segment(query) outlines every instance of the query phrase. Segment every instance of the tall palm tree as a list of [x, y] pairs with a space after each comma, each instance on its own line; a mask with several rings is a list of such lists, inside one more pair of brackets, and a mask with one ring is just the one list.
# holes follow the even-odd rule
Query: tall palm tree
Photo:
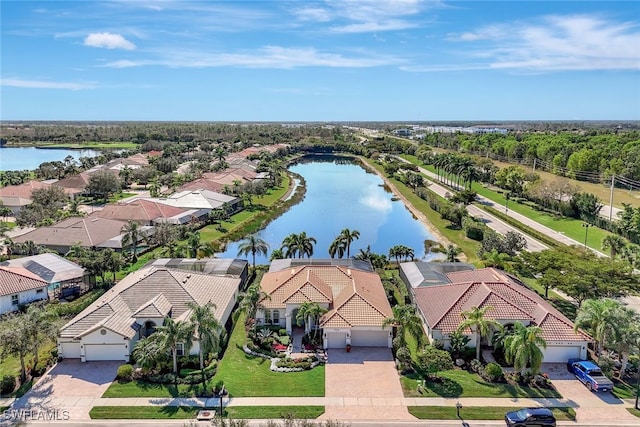
[[345, 252], [345, 243], [342, 237], [343, 236], [337, 236], [331, 244], [329, 248], [329, 254], [331, 258], [335, 258], [336, 256], [341, 259], [344, 256]]
[[240, 243], [239, 247], [238, 256], [243, 255], [252, 254], [253, 264], [255, 270], [255, 260], [256, 254], [262, 254], [265, 256], [267, 255], [269, 248], [268, 243], [255, 234], [253, 234], [246, 237], [245, 240]]
[[260, 301], [264, 299], [270, 299], [270, 296], [263, 291], [262, 290], [259, 283], [255, 283], [248, 287], [246, 291], [240, 294], [238, 298], [240, 302], [239, 305], [240, 310], [245, 312], [247, 320], [255, 319], [256, 313], [260, 305]]
[[188, 354], [192, 345], [194, 330], [194, 326], [192, 323], [184, 321], [175, 321], [173, 318], [166, 317], [163, 326], [158, 326], [154, 335], [157, 335], [158, 344], [159, 348], [169, 350], [172, 356], [174, 374], [178, 372], [177, 363], [177, 352], [179, 344], [183, 344], [184, 353]]
[[36, 369], [39, 361], [39, 350], [41, 345], [47, 341], [55, 339], [58, 332], [58, 328], [55, 323], [58, 315], [40, 306], [34, 305], [30, 305], [25, 315], [22, 320], [26, 325], [26, 329], [28, 333], [28, 339], [32, 345], [33, 363], [33, 368]]
[[445, 260], [448, 262], [458, 262], [457, 255], [461, 253], [462, 251], [463, 250], [458, 247], [451, 244], [450, 244], [446, 247], [445, 252]]
[[353, 241], [359, 239], [361, 233], [357, 230], [352, 230], [345, 228], [340, 232], [340, 236], [342, 239], [346, 248], [346, 252], [347, 258], [350, 258], [350, 247]]
[[301, 325], [304, 321], [306, 325], [308, 319], [311, 319], [311, 324], [316, 325], [313, 336], [314, 342], [317, 337], [317, 333], [318, 329], [317, 327], [319, 319], [322, 315], [328, 311], [327, 309], [320, 306], [317, 302], [313, 302], [305, 301], [300, 306], [296, 314], [296, 321], [298, 325]]
[[318, 241], [313, 237], [307, 236], [305, 232], [301, 232], [298, 236], [298, 241], [299, 255], [300, 259], [306, 255], [309, 258], [311, 258], [313, 254], [314, 250], [314, 246]]
[[613, 336], [609, 343], [610, 346], [617, 351], [620, 356], [621, 367], [620, 368], [620, 377], [624, 376], [628, 363], [630, 354], [640, 352], [640, 314], [624, 306], [620, 306], [618, 310], [616, 310], [614, 323], [615, 327]]
[[462, 332], [467, 329], [469, 329], [476, 334], [476, 359], [480, 360], [481, 344], [482, 336], [488, 335], [491, 328], [498, 329], [502, 327], [501, 324], [494, 320], [485, 318], [485, 313], [493, 308], [490, 306], [486, 306], [481, 308], [477, 307], [473, 307], [469, 310], [462, 312], [461, 314], [464, 319], [462, 323], [458, 327], [458, 331]]
[[627, 241], [621, 236], [612, 234], [605, 237], [602, 242], [602, 248], [606, 250], [606, 249], [610, 249], [610, 255], [611, 259], [615, 259], [617, 255], [621, 253], [627, 245]]
[[406, 346], [406, 339], [405, 334], [408, 333], [415, 337], [419, 345], [422, 343], [424, 331], [422, 321], [418, 315], [417, 315], [415, 307], [411, 305], [397, 305], [392, 308], [393, 317], [384, 319], [382, 326], [384, 328], [387, 326], [391, 326], [396, 327], [396, 337], [399, 337], [400, 341], [400, 347]]
[[532, 374], [535, 375], [539, 373], [544, 356], [541, 348], [547, 348], [546, 342], [542, 336], [543, 330], [537, 326], [530, 326], [526, 327], [517, 321], [514, 325], [513, 333], [506, 337], [505, 342], [505, 357], [508, 362], [514, 364], [514, 369], [523, 373], [528, 365]]
[[199, 356], [200, 368], [202, 372], [202, 383], [206, 381], [204, 369], [204, 358], [205, 354], [214, 353], [219, 353], [221, 348], [221, 344], [224, 334], [224, 328], [215, 316], [214, 312], [217, 308], [215, 304], [211, 302], [201, 305], [194, 302], [188, 302], [187, 305], [192, 311], [190, 319], [193, 326], [195, 335], [199, 342]]
[[167, 350], [160, 347], [160, 342], [159, 340], [160, 336], [155, 333], [147, 337], [138, 341], [133, 350], [133, 356], [137, 364], [141, 366], [146, 371], [150, 370], [156, 366], [158, 362], [166, 358], [168, 354]]
[[137, 246], [142, 237], [139, 223], [130, 220], [121, 228], [122, 238], [122, 246], [131, 246], [132, 258], [134, 264], [137, 260]]
[[283, 250], [284, 257], [289, 258], [295, 258], [299, 251], [298, 240], [298, 235], [294, 233], [284, 238], [281, 247], [282, 252]]
[[586, 330], [591, 334], [594, 339], [595, 350], [598, 357], [602, 350], [603, 345], [609, 337], [613, 335], [615, 328], [616, 311], [621, 307], [618, 301], [608, 298], [601, 299], [588, 299], [584, 301], [578, 310], [574, 324], [574, 331], [581, 328]]

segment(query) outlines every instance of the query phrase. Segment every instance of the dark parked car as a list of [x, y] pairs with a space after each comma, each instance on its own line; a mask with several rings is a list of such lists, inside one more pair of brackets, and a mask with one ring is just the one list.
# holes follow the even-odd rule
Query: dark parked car
[[544, 408], [524, 408], [516, 411], [508, 412], [505, 416], [505, 422], [508, 427], [523, 427], [527, 426], [546, 427], [556, 427], [556, 420], [551, 410]]

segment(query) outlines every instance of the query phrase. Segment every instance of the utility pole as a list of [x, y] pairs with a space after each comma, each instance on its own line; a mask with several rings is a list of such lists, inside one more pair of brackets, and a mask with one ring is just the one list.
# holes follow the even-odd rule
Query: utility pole
[[614, 188], [615, 178], [615, 174], [612, 175], [610, 194], [610, 210], [609, 221], [612, 221], [613, 207], [613, 200]]

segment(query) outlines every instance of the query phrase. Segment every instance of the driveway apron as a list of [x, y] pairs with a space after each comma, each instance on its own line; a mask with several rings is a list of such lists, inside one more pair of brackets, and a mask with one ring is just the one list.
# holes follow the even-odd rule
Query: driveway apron
[[328, 349], [328, 362], [325, 368], [325, 395], [328, 401], [343, 403], [340, 405], [327, 405], [325, 414], [321, 418], [325, 419], [352, 420], [362, 419], [367, 420], [410, 420], [415, 418], [408, 413], [402, 401], [403, 393], [390, 349], [382, 348], [353, 347], [349, 353], [342, 349]]

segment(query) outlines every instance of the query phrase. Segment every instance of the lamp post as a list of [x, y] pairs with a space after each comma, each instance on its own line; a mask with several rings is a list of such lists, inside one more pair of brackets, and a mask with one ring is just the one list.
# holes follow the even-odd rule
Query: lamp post
[[510, 192], [506, 192], [508, 193], [505, 193], [506, 204], [505, 205], [505, 214], [508, 215], [508, 204], [510, 197]]
[[458, 401], [456, 403], [457, 416], [462, 422], [462, 419], [460, 415], [460, 409], [462, 408], [462, 404]]
[[586, 228], [585, 229], [585, 239], [584, 244], [585, 252], [587, 249], [587, 244], [588, 230], [591, 225], [592, 224], [586, 223], [582, 223], [582, 227]]

